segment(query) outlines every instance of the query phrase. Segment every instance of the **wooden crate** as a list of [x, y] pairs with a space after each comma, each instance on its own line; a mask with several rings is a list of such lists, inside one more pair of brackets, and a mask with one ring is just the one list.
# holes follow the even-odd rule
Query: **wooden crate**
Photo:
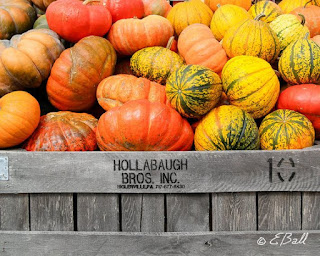
[[0, 151], [0, 230], [0, 256], [38, 256], [140, 255], [310, 255], [320, 255], [320, 148], [315, 146], [304, 150], [272, 151], [185, 152], [27, 152], [20, 150]]

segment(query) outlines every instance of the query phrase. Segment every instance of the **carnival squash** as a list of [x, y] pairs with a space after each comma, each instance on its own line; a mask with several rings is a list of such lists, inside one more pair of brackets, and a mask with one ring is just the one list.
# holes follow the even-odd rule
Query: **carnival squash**
[[261, 18], [260, 20], [268, 23], [272, 22], [274, 19], [283, 14], [283, 12], [281, 8], [274, 2], [269, 0], [263, 0], [257, 2], [252, 6], [251, 7], [248, 12], [250, 13], [253, 18], [257, 17], [257, 16], [262, 14], [266, 15], [262, 17]]
[[221, 6], [228, 4], [239, 6], [245, 9], [245, 10], [249, 10], [252, 1], [250, 0], [204, 0], [205, 4], [207, 4], [211, 9], [211, 10], [215, 11], [218, 9], [218, 5], [222, 5]]
[[190, 150], [192, 146], [194, 137], [192, 129], [189, 123], [184, 119], [172, 108], [162, 103], [156, 102], [151, 102], [147, 100], [137, 100], [128, 102], [119, 107], [114, 108], [103, 114], [99, 120], [97, 131], [97, 140], [100, 150], [107, 151], [183, 151]]
[[33, 26], [33, 29], [49, 29], [48, 23], [47, 22], [46, 15], [41, 15], [35, 22]]

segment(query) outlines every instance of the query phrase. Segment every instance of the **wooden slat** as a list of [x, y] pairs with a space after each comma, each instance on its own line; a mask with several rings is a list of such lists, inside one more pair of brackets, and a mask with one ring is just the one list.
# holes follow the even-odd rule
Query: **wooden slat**
[[277, 193], [273, 192], [271, 193], [258, 193], [258, 230], [301, 230], [301, 193], [295, 192], [285, 192]]
[[119, 195], [113, 194], [107, 194], [109, 195], [101, 194], [77, 194], [77, 227], [79, 231], [120, 231], [119, 204]]
[[256, 230], [257, 226], [256, 193], [222, 193], [218, 194], [212, 194], [212, 231], [252, 231]]
[[122, 194], [121, 197], [121, 210], [122, 208], [121, 216], [122, 214], [121, 223], [121, 230], [125, 232], [137, 232], [141, 231], [141, 227], [142, 205], [142, 194], [134, 195], [136, 194]]
[[141, 230], [139, 231], [146, 232], [164, 232], [165, 230], [165, 208], [164, 195], [162, 194], [156, 194], [152, 195], [148, 194], [143, 194], [142, 201], [142, 207], [141, 226]]
[[[68, 255], [85, 256], [126, 255], [134, 256], [149, 255], [181, 255], [192, 256], [196, 255], [219, 256], [243, 255], [250, 256], [262, 256], [266, 255], [283, 256], [312, 256], [319, 255], [320, 245], [320, 231], [310, 231], [305, 241], [301, 241], [302, 244], [292, 244], [294, 238], [299, 240], [303, 236], [303, 232], [289, 232], [281, 235], [276, 232], [222, 232], [216, 233], [212, 232], [196, 233], [165, 233], [161, 234], [139, 233], [119, 233], [65, 232], [10, 232], [0, 231], [1, 251], [1, 256], [64, 256]], [[265, 245], [258, 245], [257, 240], [262, 241], [263, 237], [265, 240]], [[280, 238], [274, 239], [277, 235]], [[270, 244], [271, 241], [274, 245]]]
[[302, 202], [302, 229], [304, 230], [308, 229], [313, 230], [320, 230], [320, 193], [303, 193]]
[[[1, 151], [0, 156], [9, 156], [9, 181], [0, 181], [0, 193], [187, 193], [232, 192], [283, 191], [297, 191], [320, 192], [320, 179], [316, 178], [320, 176], [320, 148], [311, 150], [265, 151], [194, 152], [75, 152], [17, 152]], [[121, 171], [117, 170], [119, 161], [123, 163], [131, 163], [131, 171]], [[164, 160], [175, 161], [171, 171], [162, 171]], [[160, 173], [166, 173], [172, 176], [171, 181], [160, 183]], [[149, 171], [147, 167], [151, 168], [153, 162], [159, 170]], [[128, 181], [135, 186], [129, 188]], [[123, 168], [129, 165], [123, 164]], [[146, 176], [150, 175], [151, 180]]]
[[15, 195], [8, 194], [6, 195], [0, 195], [0, 230], [14, 230], [25, 231], [29, 230], [29, 199], [27, 194]]
[[195, 231], [193, 232], [202, 231], [210, 231], [209, 222], [209, 194], [195, 194], [189, 195], [179, 194], [174, 194], [172, 195], [167, 195], [167, 232], [182, 232]]
[[30, 223], [32, 231], [74, 231], [73, 202], [73, 195], [65, 194], [52, 194], [48, 195], [36, 194], [32, 194], [30, 197]]

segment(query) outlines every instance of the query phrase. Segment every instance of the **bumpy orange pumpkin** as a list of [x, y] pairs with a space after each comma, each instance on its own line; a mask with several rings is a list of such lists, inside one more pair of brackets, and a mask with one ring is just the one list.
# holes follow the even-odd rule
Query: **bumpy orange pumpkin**
[[99, 83], [105, 78], [113, 74], [116, 61], [116, 53], [109, 41], [101, 37], [94, 36], [90, 36], [82, 39], [71, 48], [64, 51], [54, 64], [52, 71], [47, 84], [47, 92], [49, 100], [53, 106], [60, 110], [81, 111], [89, 109], [93, 106], [96, 100], [96, 89]]
[[170, 22], [165, 18], [158, 15], [150, 15], [142, 19], [133, 18], [131, 19], [124, 19], [120, 20], [113, 24], [110, 30], [108, 35], [108, 39], [114, 47], [117, 52], [122, 55], [131, 55], [142, 48], [154, 46], [166, 46], [169, 39], [174, 33], [173, 28]]
[[204, 66], [209, 68], [215, 72], [220, 73], [228, 59], [225, 51], [222, 47], [220, 43], [215, 39], [210, 29], [206, 25], [200, 24], [193, 24], [184, 29], [180, 35], [178, 41], [178, 49], [180, 54], [185, 60], [187, 64], [195, 64]]
[[189, 123], [184, 119], [172, 108], [164, 104], [156, 102], [151, 102], [147, 100], [138, 100], [128, 102], [121, 106], [114, 108], [103, 114], [99, 120], [97, 131], [97, 140], [99, 148], [104, 151], [183, 151], [191, 149], [193, 142], [193, 132]]
[[249, 9], [251, 5], [251, 0], [204, 0], [205, 3], [214, 11], [216, 11], [218, 7], [218, 4], [223, 5], [230, 4], [239, 6], [247, 10], [249, 10]]
[[120, 106], [124, 103], [133, 100], [146, 99], [152, 102], [157, 102], [166, 103], [166, 96], [165, 87], [159, 84], [144, 78], [138, 78], [132, 75], [127, 75], [119, 75], [111, 76], [101, 81], [97, 89], [97, 99], [99, 104], [107, 111], [114, 107]]
[[28, 93], [23, 91], [18, 91], [7, 94], [0, 99], [0, 148], [6, 148], [18, 145], [27, 139], [34, 131], [37, 127], [40, 119], [40, 107], [38, 101], [32, 96]]

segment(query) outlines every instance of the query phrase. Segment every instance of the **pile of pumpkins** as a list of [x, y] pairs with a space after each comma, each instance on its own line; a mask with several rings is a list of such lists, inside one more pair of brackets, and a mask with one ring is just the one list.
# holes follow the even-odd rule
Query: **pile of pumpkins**
[[215, 150], [300, 149], [312, 146], [316, 138], [320, 138], [320, 0], [283, 0], [278, 4], [272, 1], [230, 0], [190, 0], [172, 6], [165, 0], [0, 0], [1, 29], [0, 34], [0, 148], [21, 147], [30, 151], [90, 151], [99, 149], [105, 151], [158, 151]]

